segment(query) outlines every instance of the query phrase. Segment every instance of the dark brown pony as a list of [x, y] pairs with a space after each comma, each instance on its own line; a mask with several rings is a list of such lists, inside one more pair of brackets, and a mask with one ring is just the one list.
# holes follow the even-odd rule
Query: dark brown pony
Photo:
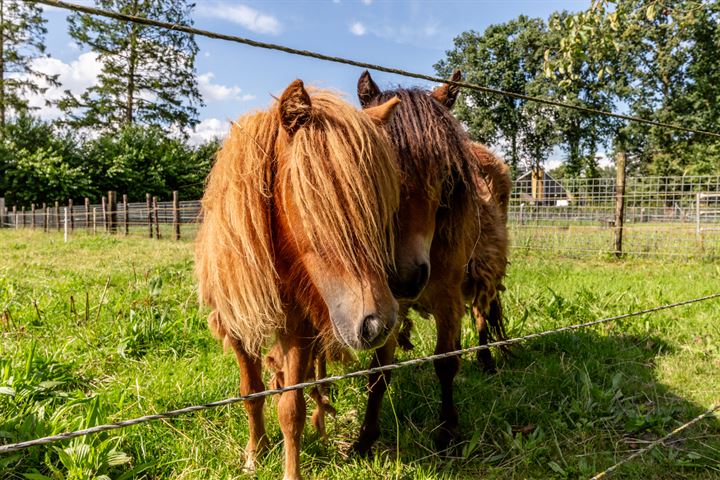
[[[436, 354], [459, 349], [461, 320], [469, 307], [476, 316], [482, 341], [487, 341], [490, 333], [496, 338], [505, 338], [498, 292], [507, 266], [506, 189], [509, 195], [507, 171], [484, 147], [473, 145], [450, 110], [457, 96], [457, 89], [447, 83], [431, 92], [420, 89], [398, 89], [382, 92], [366, 71], [358, 81], [358, 96], [363, 107], [372, 107], [396, 96], [402, 101], [394, 116], [385, 126], [399, 159], [403, 177], [396, 241], [396, 270], [390, 277], [390, 286], [396, 297], [408, 299], [400, 302], [400, 318], [405, 318], [409, 308], [434, 317], [437, 329]], [[453, 357], [433, 362], [440, 382], [442, 404], [436, 441], [439, 449], [444, 450], [459, 436], [458, 416], [453, 397], [453, 380], [459, 368], [459, 358]], [[370, 375], [368, 403], [363, 424], [355, 448], [361, 454], [367, 453], [379, 435], [379, 416], [382, 398], [390, 380], [390, 372]], [[372, 366], [392, 363], [398, 341], [409, 341], [407, 330], [394, 329], [384, 345], [376, 350]], [[486, 352], [480, 359], [486, 367], [492, 367], [492, 357]], [[452, 77], [459, 80], [459, 71]]]
[[[397, 103], [397, 98], [361, 113], [329, 91], [307, 91], [300, 80], [293, 82], [269, 110], [246, 115], [236, 121], [216, 158], [202, 201], [204, 218], [196, 244], [196, 270], [201, 301], [213, 309], [208, 319], [211, 330], [236, 354], [241, 376], [240, 393], [244, 395], [263, 390], [261, 348], [274, 337], [282, 354], [282, 373], [286, 384], [300, 383], [308, 376], [307, 367], [321, 343], [324, 350], [372, 348], [383, 343], [396, 323], [398, 306], [387, 284], [386, 271], [393, 261], [393, 224], [399, 201], [399, 176], [394, 152], [379, 124], [387, 121]], [[283, 393], [278, 402], [278, 415], [285, 443], [285, 479], [300, 479], [299, 449], [306, 408], [302, 390]], [[263, 415], [263, 398], [244, 403], [250, 419], [246, 466], [254, 469], [257, 452], [267, 446]]]

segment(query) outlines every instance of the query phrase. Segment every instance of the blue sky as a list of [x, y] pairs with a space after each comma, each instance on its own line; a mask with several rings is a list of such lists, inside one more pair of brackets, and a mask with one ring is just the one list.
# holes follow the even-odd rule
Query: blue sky
[[[488, 25], [507, 21], [522, 14], [547, 18], [551, 12], [564, 9], [576, 11], [587, 8], [589, 0], [503, 0], [454, 1], [328, 0], [302, 1], [280, 0], [261, 1], [213, 0], [196, 0], [197, 6], [193, 16], [197, 27], [388, 66], [429, 74], [434, 74], [432, 67], [453, 44], [453, 37], [466, 30], [483, 31]], [[192, 138], [197, 142], [227, 130], [227, 122], [250, 110], [268, 106], [272, 94], [278, 95], [296, 77], [309, 84], [333, 88], [348, 94], [348, 100], [357, 104], [354, 92], [360, 69], [206, 38], [196, 38], [200, 51], [196, 62], [200, 89], [207, 105], [200, 112], [201, 122]], [[47, 46], [51, 59], [46, 60], [43, 68], [51, 73], [59, 73], [64, 89], [80, 91], [93, 83], [100, 68], [93, 55], [74, 44], [67, 33], [66, 12], [48, 7], [45, 14], [48, 21]], [[373, 76], [381, 87], [392, 85], [421, 85], [422, 81], [373, 71]], [[45, 107], [40, 113], [50, 118], [58, 113]], [[91, 0], [75, 0], [79, 3], [92, 4]]]

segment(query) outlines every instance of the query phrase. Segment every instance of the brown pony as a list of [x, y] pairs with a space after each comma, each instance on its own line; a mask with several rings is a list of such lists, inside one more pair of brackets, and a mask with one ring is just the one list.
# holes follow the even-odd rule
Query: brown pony
[[[212, 331], [236, 354], [241, 376], [240, 393], [244, 395], [263, 390], [261, 348], [274, 336], [282, 353], [282, 368], [286, 384], [300, 383], [307, 375], [306, 368], [319, 342], [325, 349], [372, 348], [382, 344], [396, 323], [398, 306], [387, 284], [386, 272], [393, 259], [393, 223], [399, 203], [399, 176], [395, 155], [384, 133], [376, 126], [388, 120], [397, 103], [397, 98], [361, 113], [329, 91], [306, 90], [300, 80], [295, 80], [269, 110], [243, 116], [232, 126], [209, 176], [203, 200], [204, 219], [196, 244], [196, 267], [201, 301], [213, 309], [208, 321]], [[305, 402], [302, 390], [283, 393], [278, 402], [278, 415], [285, 443], [285, 479], [300, 479], [299, 446], [305, 419]], [[244, 402], [250, 419], [246, 467], [254, 468], [257, 452], [267, 446], [263, 415], [263, 399]]]
[[[459, 349], [461, 320], [469, 306], [477, 317], [482, 342], [488, 340], [488, 326], [496, 338], [505, 338], [498, 293], [506, 270], [508, 241], [505, 220], [509, 180], [506, 169], [484, 147], [472, 144], [450, 111], [459, 91], [448, 83], [430, 92], [419, 89], [399, 89], [381, 92], [366, 70], [358, 81], [358, 96], [363, 107], [372, 107], [396, 96], [401, 100], [400, 106], [385, 127], [398, 155], [402, 172], [401, 199], [396, 236], [396, 269], [390, 277], [390, 287], [396, 297], [409, 299], [400, 303], [400, 318], [405, 318], [409, 308], [434, 317], [437, 329], [436, 354]], [[442, 451], [459, 436], [457, 411], [453, 399], [453, 380], [459, 368], [459, 358], [451, 357], [433, 362], [440, 382], [442, 404], [436, 443]], [[382, 398], [390, 380], [389, 371], [370, 376], [368, 405], [359, 437], [354, 447], [361, 454], [367, 453], [379, 435], [379, 416]], [[407, 330], [401, 335], [395, 328], [384, 345], [375, 351], [372, 367], [392, 362], [398, 341], [407, 340]], [[479, 359], [489, 367], [492, 363], [492, 358], [487, 351]], [[459, 71], [451, 78], [459, 80]], [[497, 200], [491, 187], [494, 183]]]

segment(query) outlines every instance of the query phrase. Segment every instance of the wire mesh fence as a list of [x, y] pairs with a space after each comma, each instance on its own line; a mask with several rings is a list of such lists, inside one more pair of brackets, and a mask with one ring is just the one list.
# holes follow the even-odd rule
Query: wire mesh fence
[[[592, 255], [615, 253], [617, 191], [615, 178], [576, 179], [555, 179], [545, 173], [542, 178], [523, 176], [515, 181], [509, 209], [509, 225], [514, 248], [518, 250], [530, 250], [576, 255]], [[622, 222], [623, 254], [650, 256], [720, 256], [720, 176], [695, 176], [691, 177], [626, 177], [623, 197], [624, 207]]]
[[[590, 256], [616, 253], [615, 238], [617, 231], [615, 209], [618, 201], [615, 178], [573, 179], [555, 179], [544, 173], [540, 179], [524, 175], [515, 180], [510, 203], [508, 220], [513, 248], [516, 252], [531, 251], [557, 255]], [[720, 176], [694, 176], [690, 177], [628, 177], [623, 197], [624, 207], [622, 229], [624, 255], [720, 258]], [[42, 229], [48, 231], [64, 231], [66, 208], [68, 228], [71, 234], [96, 234], [113, 233], [154, 238], [194, 238], [203, 216], [199, 200], [160, 201], [150, 195], [145, 202], [119, 202], [111, 208], [109, 201], [97, 204], [83, 203], [5, 207], [1, 219], [3, 227]]]

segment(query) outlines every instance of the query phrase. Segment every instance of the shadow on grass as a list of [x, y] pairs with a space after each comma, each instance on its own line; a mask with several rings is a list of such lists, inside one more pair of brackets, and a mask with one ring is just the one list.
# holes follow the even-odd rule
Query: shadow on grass
[[[682, 397], [682, 392], [659, 381], [658, 359], [673, 352], [670, 346], [657, 337], [624, 335], [607, 337], [593, 332], [576, 332], [543, 338], [514, 347], [513, 356], [501, 361], [498, 374], [487, 375], [480, 371], [473, 357], [465, 357], [455, 384], [455, 394], [464, 438], [450, 455], [443, 458], [436, 453], [433, 442], [439, 407], [439, 388], [432, 366], [428, 365], [394, 371], [392, 382], [392, 405], [385, 400], [381, 422], [383, 432], [374, 452], [395, 460], [399, 440], [399, 458], [402, 463], [424, 464], [451, 478], [472, 478], [482, 474], [484, 478], [589, 478], [707, 409]], [[710, 417], [674, 438], [666, 447], [659, 447], [621, 468], [616, 478], [720, 478], [720, 422]]]

